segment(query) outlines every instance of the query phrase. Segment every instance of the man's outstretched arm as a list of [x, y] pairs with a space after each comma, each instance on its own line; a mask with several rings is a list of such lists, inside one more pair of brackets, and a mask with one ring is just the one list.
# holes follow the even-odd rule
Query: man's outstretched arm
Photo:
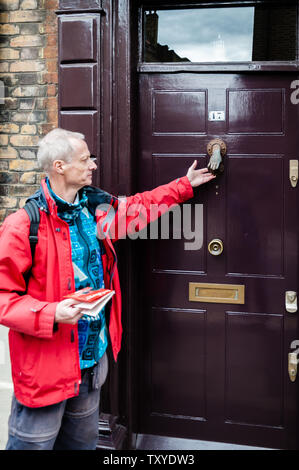
[[112, 207], [103, 218], [99, 227], [102, 231], [101, 236], [104, 236], [109, 230], [109, 236], [113, 241], [130, 236], [131, 232], [135, 233], [146, 227], [146, 225], [152, 222], [172, 208], [177, 205], [184, 202], [193, 197], [193, 188], [194, 188], [206, 183], [215, 178], [206, 168], [196, 170], [197, 162], [196, 159], [188, 170], [186, 176], [177, 179], [167, 184], [159, 186], [152, 190], [139, 193], [129, 197], [120, 198], [117, 207]]

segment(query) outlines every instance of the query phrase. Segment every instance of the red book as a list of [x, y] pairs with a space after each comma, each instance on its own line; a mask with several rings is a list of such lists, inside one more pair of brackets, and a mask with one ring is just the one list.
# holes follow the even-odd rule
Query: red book
[[85, 315], [95, 316], [107, 303], [112, 297], [116, 291], [108, 289], [101, 288], [103, 289], [94, 290], [90, 287], [86, 287], [75, 292], [71, 294], [64, 296], [64, 298], [68, 298], [75, 299], [81, 302], [75, 306], [81, 308]]

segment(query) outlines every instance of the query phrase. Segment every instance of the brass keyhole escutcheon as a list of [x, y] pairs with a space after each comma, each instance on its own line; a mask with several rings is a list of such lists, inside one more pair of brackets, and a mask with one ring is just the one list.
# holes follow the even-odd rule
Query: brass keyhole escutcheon
[[298, 160], [290, 160], [289, 165], [289, 176], [291, 185], [294, 189], [297, 185], [298, 181], [298, 166], [299, 168]]
[[289, 377], [291, 381], [291, 382], [295, 382], [297, 375], [297, 362], [298, 364], [297, 353], [288, 353], [288, 367]]
[[214, 239], [210, 241], [208, 245], [208, 250], [210, 254], [214, 256], [218, 256], [222, 253], [224, 248], [222, 240], [218, 239]]

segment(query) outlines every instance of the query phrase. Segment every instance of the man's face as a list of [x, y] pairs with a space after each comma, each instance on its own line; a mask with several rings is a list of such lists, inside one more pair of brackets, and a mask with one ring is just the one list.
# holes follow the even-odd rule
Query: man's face
[[87, 145], [85, 141], [77, 139], [71, 139], [71, 143], [75, 151], [72, 160], [68, 163], [64, 162], [63, 165], [65, 183], [68, 185], [78, 187], [79, 189], [84, 186], [92, 184], [92, 173], [97, 167], [96, 163], [90, 158], [90, 153]]

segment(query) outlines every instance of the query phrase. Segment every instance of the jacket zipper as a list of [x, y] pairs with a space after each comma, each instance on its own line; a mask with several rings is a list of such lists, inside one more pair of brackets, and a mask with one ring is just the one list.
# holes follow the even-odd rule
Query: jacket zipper
[[111, 289], [113, 277], [117, 263], [117, 258], [116, 254], [114, 255], [115, 257], [114, 263], [111, 274], [110, 275], [110, 289]]
[[[62, 219], [59, 218], [57, 214], [56, 215], [60, 222], [61, 223], [65, 226], [67, 230], [66, 235], [66, 239], [67, 239], [69, 243], [70, 253], [70, 257], [72, 257], [71, 250], [71, 239], [70, 241], [69, 227], [68, 223]], [[81, 384], [81, 372], [79, 360], [78, 360], [76, 366], [77, 364], [78, 376], [78, 381], [75, 382], [74, 387], [75, 394], [77, 394], [79, 385]], [[75, 343], [76, 345], [77, 353], [79, 347], [77, 342], [75, 340], [75, 333], [74, 329], [71, 329], [70, 335], [71, 341], [71, 343]], [[71, 278], [68, 278], [68, 289], [71, 288]], [[72, 262], [71, 264], [71, 270], [72, 268]], [[74, 278], [74, 272], [73, 274], [73, 280]]]
[[[106, 244], [108, 248], [111, 252], [114, 258], [114, 263], [112, 269], [113, 270], [109, 273], [110, 275], [110, 283], [109, 287], [111, 290], [113, 276], [116, 268], [117, 262], [117, 256], [115, 252], [109, 245], [108, 241], [105, 239], [102, 241]], [[107, 253], [107, 249], [106, 247], [106, 251]]]

